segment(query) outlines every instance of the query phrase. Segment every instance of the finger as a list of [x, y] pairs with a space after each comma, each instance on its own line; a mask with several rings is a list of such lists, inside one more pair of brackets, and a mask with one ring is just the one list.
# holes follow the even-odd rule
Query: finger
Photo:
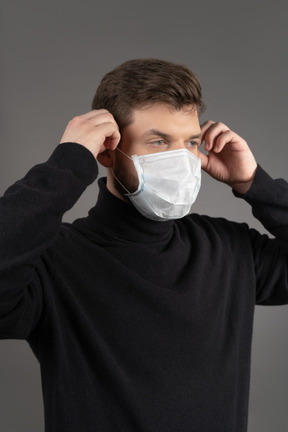
[[115, 150], [120, 141], [121, 137], [118, 126], [115, 123], [111, 122], [104, 122], [106, 123], [102, 123], [95, 126], [97, 133], [98, 135], [98, 133], [103, 137], [102, 140], [104, 147], [113, 150]]
[[118, 129], [118, 125], [114, 117], [109, 111], [105, 110], [97, 110], [94, 115], [93, 115], [87, 120], [95, 125], [103, 123], [107, 123], [109, 122], [115, 124], [115, 125]]
[[200, 129], [201, 127], [201, 141], [204, 141], [205, 139], [205, 135], [206, 133], [212, 125], [216, 124], [215, 123], [214, 121], [208, 120], [209, 121], [205, 121], [202, 125], [201, 123]]
[[201, 168], [205, 171], [206, 171], [208, 164], [208, 156], [203, 153], [199, 150], [198, 151], [198, 157], [201, 161]]
[[214, 148], [216, 141], [219, 136], [227, 131], [229, 131], [229, 128], [224, 124], [220, 122], [217, 122], [213, 124], [207, 129], [204, 136], [205, 144], [205, 150], [207, 151], [214, 150]]
[[214, 126], [215, 122], [210, 120], [208, 120], [201, 125], [201, 143], [205, 142], [204, 149], [207, 151], [211, 150], [210, 149], [210, 147], [208, 143], [209, 132], [212, 127]]
[[221, 133], [214, 141], [213, 151], [216, 153], [220, 153], [226, 145], [228, 143], [232, 142], [233, 140], [233, 133], [231, 130], [227, 130], [227, 131]]
[[82, 128], [84, 124], [86, 128], [95, 125], [101, 124], [102, 123], [111, 122], [115, 124], [118, 128], [118, 126], [112, 114], [108, 111], [104, 109], [99, 109], [101, 110], [93, 110], [89, 112], [75, 117], [69, 122], [69, 126], [73, 128], [76, 127], [77, 129], [80, 125]]
[[101, 115], [110, 114], [112, 117], [112, 115], [108, 110], [104, 109], [99, 109], [95, 110], [95, 109], [86, 113], [76, 116], [77, 117], [82, 120], [87, 120], [96, 118]]
[[227, 130], [219, 135], [216, 139], [214, 143], [213, 151], [217, 153], [221, 152], [224, 149], [227, 144], [239, 144], [241, 143], [243, 149], [243, 144], [245, 144], [247, 148], [247, 143], [238, 135], [234, 132], [230, 130]]

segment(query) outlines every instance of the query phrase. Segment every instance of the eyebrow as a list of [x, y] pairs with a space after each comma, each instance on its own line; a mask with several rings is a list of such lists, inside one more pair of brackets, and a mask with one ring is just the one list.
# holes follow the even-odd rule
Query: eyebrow
[[[156, 129], [150, 129], [143, 133], [143, 136], [148, 136], [152, 135], [162, 137], [166, 139], [171, 139], [171, 135], [168, 134], [164, 132], [160, 131]], [[189, 139], [196, 139], [201, 137], [201, 134], [197, 134], [189, 137]]]

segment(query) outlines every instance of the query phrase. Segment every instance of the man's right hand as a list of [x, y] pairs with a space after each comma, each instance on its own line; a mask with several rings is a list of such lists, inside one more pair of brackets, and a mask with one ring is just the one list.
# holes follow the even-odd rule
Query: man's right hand
[[121, 137], [118, 126], [112, 114], [103, 108], [99, 110], [93, 110], [85, 114], [73, 118], [68, 124], [61, 139], [60, 143], [69, 142], [74, 142], [82, 145], [92, 152], [95, 158], [107, 149], [115, 150], [119, 142]]

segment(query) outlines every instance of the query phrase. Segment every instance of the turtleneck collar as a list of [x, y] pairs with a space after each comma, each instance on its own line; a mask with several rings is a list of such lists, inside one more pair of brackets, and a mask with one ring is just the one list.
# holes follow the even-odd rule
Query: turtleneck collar
[[156, 242], [167, 240], [173, 235], [174, 220], [161, 222], [150, 220], [139, 213], [133, 205], [122, 200], [113, 195], [106, 187], [106, 178], [100, 178], [98, 182], [99, 190], [98, 200], [95, 206], [90, 211], [86, 220], [91, 229], [97, 231], [106, 232], [113, 236], [124, 240], [147, 243]]

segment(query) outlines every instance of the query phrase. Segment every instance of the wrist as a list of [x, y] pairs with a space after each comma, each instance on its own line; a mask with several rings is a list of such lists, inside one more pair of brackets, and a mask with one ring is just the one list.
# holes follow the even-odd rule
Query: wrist
[[92, 183], [96, 178], [98, 173], [98, 169], [96, 160], [91, 152], [83, 146], [77, 143], [71, 142], [61, 143], [61, 144], [57, 146], [48, 160], [51, 163], [61, 169], [70, 170], [78, 177], [88, 185]]
[[242, 182], [238, 182], [232, 183], [230, 185], [235, 192], [241, 195], [243, 195], [247, 193], [251, 187], [253, 183], [256, 173], [257, 169], [257, 166], [256, 166], [251, 177], [247, 180]]
[[243, 195], [247, 193], [252, 185], [253, 182], [253, 178], [251, 181], [247, 182], [232, 184], [230, 185], [234, 191], [241, 195]]

